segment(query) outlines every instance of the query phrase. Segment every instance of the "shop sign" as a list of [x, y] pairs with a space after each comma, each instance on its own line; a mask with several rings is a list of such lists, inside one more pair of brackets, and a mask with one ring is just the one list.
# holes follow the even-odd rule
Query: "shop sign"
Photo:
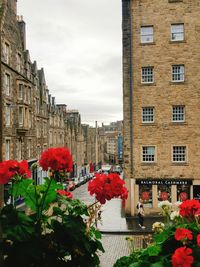
[[192, 180], [186, 179], [137, 179], [136, 182], [136, 184], [143, 185], [192, 185]]

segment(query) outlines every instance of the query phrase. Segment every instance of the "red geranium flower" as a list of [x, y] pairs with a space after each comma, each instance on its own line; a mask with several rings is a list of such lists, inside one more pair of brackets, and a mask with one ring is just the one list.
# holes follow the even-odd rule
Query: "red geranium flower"
[[103, 205], [106, 201], [116, 197], [120, 197], [123, 199], [127, 199], [128, 195], [128, 191], [124, 186], [124, 182], [117, 173], [112, 173], [107, 175], [105, 174], [96, 174], [96, 176], [93, 180], [89, 181], [88, 187], [88, 191], [89, 191], [91, 195], [95, 194], [97, 200]]
[[197, 244], [200, 248], [200, 234], [198, 234], [197, 237]]
[[70, 151], [66, 148], [62, 147], [64, 148], [50, 148], [46, 150], [42, 153], [41, 158], [39, 161], [40, 166], [46, 171], [47, 171], [49, 167], [52, 170], [56, 171], [67, 170], [65, 171], [71, 172], [72, 170], [72, 157]]
[[198, 200], [197, 200], [191, 199], [193, 200], [187, 200], [182, 203], [179, 207], [180, 211], [180, 215], [183, 217], [187, 217], [193, 219], [194, 215], [200, 210], [200, 204]]
[[172, 256], [172, 263], [173, 267], [190, 267], [192, 264], [194, 260], [193, 256], [189, 255], [192, 254], [192, 249], [188, 248], [187, 249], [184, 245], [184, 247], [181, 247], [175, 250], [174, 254]]
[[9, 161], [4, 161], [0, 163], [0, 184], [4, 184], [8, 183], [8, 181], [17, 175], [23, 178], [29, 178], [31, 175], [31, 173], [29, 169], [28, 168], [28, 162], [24, 160], [25, 161], [20, 162], [13, 160], [7, 160]]
[[176, 229], [175, 235], [175, 239], [179, 241], [185, 239], [193, 240], [191, 239], [193, 239], [192, 232], [190, 230], [183, 228], [180, 228]]
[[66, 196], [68, 198], [72, 199], [73, 198], [73, 194], [71, 192], [63, 190], [57, 190], [57, 192], [59, 195]]

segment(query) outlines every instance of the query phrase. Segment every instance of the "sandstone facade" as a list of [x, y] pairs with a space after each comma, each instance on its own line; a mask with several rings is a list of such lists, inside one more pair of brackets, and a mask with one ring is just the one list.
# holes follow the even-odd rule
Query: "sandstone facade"
[[[139, 0], [122, 0], [123, 16], [123, 90], [124, 112], [124, 159], [125, 179], [130, 192], [126, 212], [133, 215], [136, 211], [136, 203], [144, 192], [150, 192], [148, 196], [150, 202], [146, 206], [146, 212], [156, 211], [160, 200], [159, 194], [167, 192], [169, 200], [173, 202], [180, 200], [180, 194], [185, 192], [188, 198], [196, 197], [200, 192], [199, 183], [200, 185], [200, 153], [198, 148], [200, 144], [200, 104], [199, 76], [200, 64], [199, 42], [200, 22], [200, 4], [198, 0], [171, 1], [167, 0], [162, 1], [156, 0], [151, 1]], [[145, 108], [153, 109], [153, 121], [147, 123], [143, 121]], [[153, 147], [154, 158], [152, 162], [144, 161], [146, 147]], [[149, 82], [143, 82], [146, 78], [141, 75], [146, 73], [144, 68], [153, 69], [153, 80]], [[182, 147], [185, 158], [175, 157], [177, 147]], [[154, 184], [146, 186], [141, 185], [141, 181], [154, 180]], [[166, 180], [170, 182], [172, 178], [172, 185], [164, 186]], [[145, 34], [141, 36], [145, 30], [150, 40], [145, 40]], [[172, 76], [177, 71], [176, 65], [181, 76]], [[177, 108], [178, 106], [178, 120], [174, 119]], [[183, 186], [176, 184], [183, 181]]]

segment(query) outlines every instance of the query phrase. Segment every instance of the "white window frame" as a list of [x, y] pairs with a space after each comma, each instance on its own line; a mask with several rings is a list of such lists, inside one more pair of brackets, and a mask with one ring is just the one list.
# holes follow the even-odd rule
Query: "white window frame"
[[154, 39], [153, 41], [154, 37], [154, 30], [153, 26], [141, 26], [140, 29], [140, 41], [142, 44], [147, 43], [153, 43]]
[[[179, 41], [183, 41], [184, 39], [184, 24], [182, 23], [178, 23], [176, 24], [171, 24], [171, 41], [174, 42]], [[178, 29], [180, 28], [182, 27], [182, 29]]]
[[154, 107], [142, 107], [142, 123], [154, 123], [154, 115], [155, 117]]
[[183, 105], [176, 105], [172, 106], [172, 122], [185, 122], [185, 106]]
[[172, 162], [175, 163], [186, 163], [187, 161], [187, 146], [185, 145], [174, 145], [172, 148]]
[[182, 63], [181, 65], [172, 65], [172, 82], [184, 82], [185, 80], [185, 67]]
[[5, 73], [5, 77], [4, 75], [5, 79], [5, 94], [8, 96], [10, 96], [11, 92], [11, 77], [9, 73]]
[[6, 125], [7, 127], [11, 125], [11, 105], [10, 104], [6, 104], [5, 112], [6, 118]]
[[[142, 163], [155, 163], [156, 161], [156, 147], [152, 145], [147, 145], [149, 146], [142, 146]], [[149, 151], [147, 150], [150, 149], [148, 150], [152, 149], [152, 148], [154, 149], [154, 153], [152, 153]]]
[[142, 67], [141, 72], [141, 83], [144, 84], [149, 84], [154, 83], [154, 67], [150, 66], [151, 67]]

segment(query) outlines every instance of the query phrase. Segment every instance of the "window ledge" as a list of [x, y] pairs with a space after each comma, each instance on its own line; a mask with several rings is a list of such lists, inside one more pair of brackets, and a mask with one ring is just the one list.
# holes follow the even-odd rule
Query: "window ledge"
[[154, 83], [141, 83], [141, 86], [156, 86], [156, 83], [152, 82]]
[[169, 42], [170, 44], [174, 44], [175, 42], [175, 44], [180, 43], [186, 43], [186, 42], [185, 38], [184, 40], [180, 40], [174, 41], [170, 40]]
[[186, 162], [174, 162], [170, 164], [173, 166], [188, 166], [190, 165]]
[[170, 81], [169, 84], [172, 85], [181, 85], [187, 83], [184, 81]]
[[142, 122], [141, 125], [142, 126], [157, 126], [157, 123], [153, 122], [144, 122], [146, 123]]
[[151, 45], [155, 45], [157, 43], [153, 42], [148, 42], [150, 43], [140, 43], [141, 46]]
[[173, 121], [169, 123], [171, 124], [169, 125], [175, 125], [173, 126], [180, 125], [188, 125], [188, 123], [184, 121], [185, 122], [176, 122], [178, 121], [174, 122]]
[[183, 2], [183, 0], [168, 0], [169, 4], [170, 3]]
[[152, 166], [156, 166], [158, 164], [155, 162], [142, 162], [141, 165], [144, 166], [150, 166], [148, 165]]

